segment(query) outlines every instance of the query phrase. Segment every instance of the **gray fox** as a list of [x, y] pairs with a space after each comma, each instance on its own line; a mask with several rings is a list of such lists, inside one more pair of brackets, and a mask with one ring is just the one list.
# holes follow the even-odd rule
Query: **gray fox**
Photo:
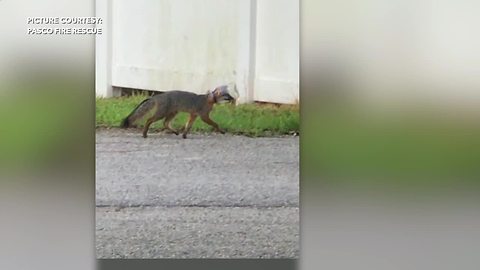
[[234, 90], [230, 86], [224, 85], [216, 88], [212, 91], [206, 94], [200, 95], [189, 92], [176, 90], [167, 92], [153, 96], [142, 101], [121, 123], [120, 128], [135, 127], [134, 122], [153, 110], [153, 116], [147, 119], [143, 131], [143, 137], [146, 139], [149, 126], [156, 121], [165, 118], [163, 130], [167, 129], [178, 135], [179, 133], [170, 126], [170, 122], [178, 112], [185, 112], [190, 113], [190, 117], [183, 130], [182, 136], [185, 140], [190, 129], [197, 116], [200, 116], [203, 121], [211, 126], [217, 131], [223, 134], [225, 133], [214, 121], [210, 119], [209, 114], [212, 109], [214, 104], [225, 102], [233, 102], [236, 100], [229, 94], [229, 90]]

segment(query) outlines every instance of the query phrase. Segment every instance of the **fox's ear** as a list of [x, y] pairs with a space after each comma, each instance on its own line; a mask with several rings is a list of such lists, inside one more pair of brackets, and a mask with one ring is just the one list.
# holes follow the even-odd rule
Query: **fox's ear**
[[215, 88], [213, 91], [210, 91], [209, 89], [208, 94], [208, 101], [211, 102], [215, 102], [215, 100], [217, 96], [215, 89], [216, 90]]
[[221, 88], [220, 87], [218, 87], [216, 88], [211, 92], [217, 97], [220, 97], [222, 94]]

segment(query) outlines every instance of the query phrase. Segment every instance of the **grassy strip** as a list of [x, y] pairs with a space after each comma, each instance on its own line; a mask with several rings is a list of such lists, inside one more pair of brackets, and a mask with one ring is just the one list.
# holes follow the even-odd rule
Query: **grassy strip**
[[[216, 105], [210, 115], [212, 119], [218, 123], [220, 127], [230, 133], [247, 135], [248, 136], [266, 136], [290, 134], [295, 132], [299, 132], [299, 105], [279, 105], [241, 104], [237, 106], [226, 104], [224, 105]], [[112, 98], [97, 98], [96, 103], [96, 127], [118, 127], [122, 119], [128, 115], [146, 96], [132, 96], [132, 97]], [[187, 121], [188, 117], [188, 113], [179, 113], [172, 122], [173, 128], [180, 129]], [[212, 128], [199, 119], [194, 123], [191, 132], [210, 132]], [[158, 121], [152, 125], [151, 129], [160, 128], [164, 121]], [[145, 118], [137, 125], [141, 127], [145, 121]]]
[[[304, 125], [302, 137], [302, 145], [306, 145], [302, 153], [302, 164], [307, 168], [317, 169], [327, 180], [329, 175], [336, 184], [340, 183], [338, 176], [344, 177], [349, 186], [362, 185], [369, 183], [398, 183], [397, 179], [402, 179], [402, 185], [408, 185], [412, 186], [433, 183], [437, 184], [454, 183], [458, 181], [474, 181], [480, 184], [479, 178], [480, 172], [479, 166], [480, 156], [480, 129], [475, 119], [468, 120], [458, 116], [451, 119], [439, 113], [430, 115], [425, 112], [406, 112], [397, 115], [391, 114], [368, 113], [359, 111], [344, 111], [340, 108], [320, 109], [314, 114], [310, 114], [302, 119]], [[309, 175], [308, 169], [304, 175]]]

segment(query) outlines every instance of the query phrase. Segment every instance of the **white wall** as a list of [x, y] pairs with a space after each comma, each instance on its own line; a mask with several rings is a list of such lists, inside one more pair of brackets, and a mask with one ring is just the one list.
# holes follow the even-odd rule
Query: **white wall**
[[256, 42], [255, 73], [255, 84], [254, 99], [258, 101], [263, 101], [281, 103], [291, 103], [299, 101], [299, 1], [289, 0], [260, 0], [257, 4]]
[[[265, 0], [139, 0], [135, 1], [117, 0], [97, 0], [97, 16], [107, 17], [111, 19], [111, 36], [97, 38], [97, 83], [97, 96], [112, 96], [111, 86], [163, 91], [179, 89], [200, 93], [222, 84], [236, 83], [240, 96], [240, 102], [249, 102], [258, 96], [263, 101], [293, 103], [298, 95], [298, 1], [294, 0], [270, 1], [267, 6], [262, 3], [262, 8], [281, 5], [276, 16], [269, 16], [261, 20], [262, 30], [258, 36], [256, 22], [259, 16], [266, 16], [268, 12], [257, 13], [258, 4]], [[276, 62], [269, 66], [271, 56], [263, 53], [272, 43], [283, 42], [294, 39], [281, 49], [283, 66], [278, 66]], [[279, 92], [271, 91], [257, 93], [263, 85], [263, 79], [258, 80], [259, 88], [255, 79], [256, 75], [274, 77], [281, 84], [276, 84]], [[277, 32], [287, 24], [294, 24], [290, 29], [281, 36], [269, 34], [269, 30]], [[260, 73], [256, 74], [256, 49], [261, 51]], [[282, 89], [296, 92], [289, 100], [282, 94]], [[286, 11], [295, 15], [288, 15], [287, 23], [281, 19]], [[296, 3], [297, 10], [291, 10], [289, 3]], [[271, 84], [264, 87], [271, 89]], [[107, 57], [111, 53], [111, 60]], [[280, 22], [284, 23], [276, 26]]]
[[407, 105], [428, 106], [435, 104], [442, 106], [455, 105], [451, 108], [479, 108], [480, 96], [480, 37], [478, 33], [480, 1], [461, 0], [453, 1], [446, 0], [430, 1], [398, 0], [365, 0], [352, 2], [347, 5], [345, 1], [328, 1], [327, 5], [320, 4], [316, 7], [320, 13], [309, 23], [312, 27], [304, 32], [314, 32], [319, 34], [308, 36], [306, 46], [318, 60], [314, 65], [338, 77], [343, 88], [351, 90], [348, 96], [367, 102], [368, 106], [380, 106], [388, 108], [400, 108]]

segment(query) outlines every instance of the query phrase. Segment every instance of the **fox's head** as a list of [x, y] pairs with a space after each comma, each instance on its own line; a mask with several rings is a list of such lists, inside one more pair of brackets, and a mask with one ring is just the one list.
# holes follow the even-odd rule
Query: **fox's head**
[[236, 95], [237, 92], [235, 84], [231, 85], [224, 85], [216, 87], [211, 93], [211, 95], [215, 103], [225, 103], [229, 102], [231, 103], [235, 102], [236, 98], [235, 98], [231, 95]]

